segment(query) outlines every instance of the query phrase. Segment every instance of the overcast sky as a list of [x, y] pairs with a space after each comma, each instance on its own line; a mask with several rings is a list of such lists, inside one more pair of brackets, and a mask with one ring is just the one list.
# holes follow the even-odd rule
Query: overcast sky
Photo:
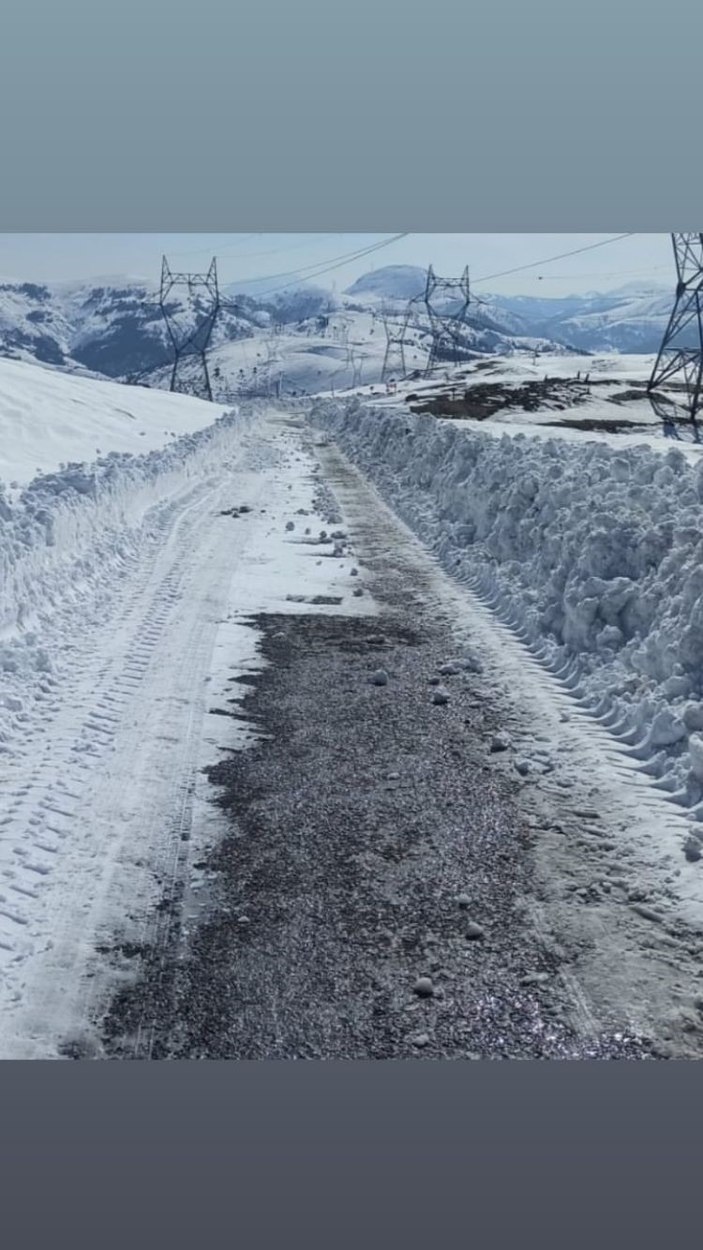
[[[336, 263], [338, 259], [393, 237], [388, 234], [0, 234], [0, 274], [3, 279], [47, 282], [124, 275], [158, 280], [162, 254], [166, 254], [173, 269], [199, 271], [216, 255], [221, 284], [263, 277], [281, 285], [303, 278], [342, 290], [364, 272], [390, 264], [433, 265], [440, 276], [458, 276], [468, 263], [472, 283], [500, 293], [558, 296], [649, 282], [673, 287], [674, 271], [670, 234], [637, 234], [559, 261], [551, 257], [616, 237], [618, 230], [609, 235], [563, 234], [411, 234], [362, 258], [348, 260], [325, 275], [314, 271]], [[525, 272], [494, 278], [493, 274], [539, 261]]]

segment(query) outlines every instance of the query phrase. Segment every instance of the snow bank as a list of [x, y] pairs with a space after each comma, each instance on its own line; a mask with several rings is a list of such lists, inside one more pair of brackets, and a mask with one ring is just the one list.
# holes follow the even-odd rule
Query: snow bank
[[679, 449], [656, 451], [642, 444], [617, 449], [596, 441], [579, 444], [522, 435], [500, 437], [434, 419], [365, 406], [358, 401], [319, 401], [311, 407], [311, 421], [328, 432], [371, 479], [394, 509], [456, 577], [470, 585], [621, 740], [663, 788], [703, 820], [703, 464], [692, 466]]
[[[76, 622], [89, 631], [92, 620], [104, 619], [117, 583], [134, 568], [147, 545], [158, 541], [174, 506], [182, 507], [185, 497], [226, 472], [232, 452], [236, 450], [257, 406], [251, 404], [245, 411], [225, 413], [206, 428], [181, 437], [167, 447], [139, 457], [114, 451], [90, 464], [73, 463], [58, 472], [36, 478], [10, 503], [0, 487], [0, 752], [10, 749], [17, 720], [24, 716], [26, 702], [38, 685], [51, 688], [52, 671], [60, 653], [76, 650]], [[218, 409], [207, 405], [212, 416]]]

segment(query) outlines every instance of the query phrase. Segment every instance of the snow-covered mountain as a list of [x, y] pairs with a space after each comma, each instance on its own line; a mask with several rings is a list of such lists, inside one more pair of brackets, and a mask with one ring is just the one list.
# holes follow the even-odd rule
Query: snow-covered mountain
[[[667, 286], [629, 284], [615, 291], [560, 297], [505, 296], [480, 292], [476, 316], [478, 321], [490, 321], [494, 329], [503, 333], [548, 340], [588, 352], [614, 351], [651, 353], [657, 350], [672, 306], [673, 291]], [[347, 299], [377, 302], [406, 300], [423, 292], [426, 271], [413, 266], [387, 266], [363, 276], [346, 290]]]
[[[272, 289], [271, 279], [231, 284], [222, 289], [223, 305], [212, 340], [211, 367], [219, 391], [256, 392], [265, 378], [284, 377], [284, 390], [301, 393], [352, 386], [359, 377], [366, 383], [380, 382], [387, 340], [380, 314], [389, 303], [383, 291], [417, 291], [425, 280], [422, 270], [395, 267], [367, 277], [376, 294], [335, 297], [334, 293], [307, 282]], [[0, 285], [0, 356], [42, 363], [66, 371], [147, 383], [159, 387], [169, 386], [172, 354], [159, 304], [157, 284], [135, 277], [46, 285], [6, 282]], [[512, 353], [517, 350], [561, 350], [560, 346], [504, 323], [501, 312], [481, 306], [473, 312], [462, 345], [468, 353]], [[408, 368], [424, 369], [428, 346], [427, 327], [419, 325], [412, 332], [407, 354]], [[178, 315], [188, 319], [198, 307], [196, 299]], [[399, 314], [404, 310], [404, 298], [389, 301]]]
[[276, 323], [284, 325], [305, 320], [318, 315], [331, 312], [339, 307], [339, 302], [328, 289], [306, 282], [297, 282], [281, 286], [276, 284], [276, 278], [268, 278], [245, 280], [229, 284], [223, 288], [224, 299], [239, 303], [243, 302], [252, 315], [255, 310], [265, 314]]
[[[170, 358], [167, 330], [158, 303], [158, 286], [139, 278], [111, 279], [46, 285], [10, 282], [0, 283], [0, 355], [17, 359], [34, 360], [74, 372], [90, 371], [106, 377], [121, 378], [140, 374], [166, 364]], [[223, 309], [216, 328], [214, 342], [223, 342], [249, 335], [269, 319], [260, 315], [257, 303], [245, 296], [237, 300], [239, 312]], [[191, 310], [181, 306], [179, 315], [187, 319], [198, 305], [194, 300]], [[170, 305], [176, 312], [180, 307], [175, 299]]]
[[[378, 381], [386, 343], [381, 312], [403, 313], [407, 300], [423, 292], [426, 271], [414, 266], [386, 266], [363, 275], [339, 297], [316, 284], [300, 283], [272, 289], [272, 278], [229, 284], [223, 288], [223, 307], [211, 342], [226, 387], [255, 382], [264, 361], [278, 360], [296, 388], [319, 389], [334, 378], [333, 385], [351, 385], [362, 357], [367, 366], [365, 381]], [[158, 285], [141, 277], [109, 277], [71, 283], [45, 284], [0, 280], [0, 356], [36, 362], [65, 371], [122, 379], [148, 379], [152, 385], [166, 385], [172, 350], [158, 304]], [[511, 354], [519, 350], [648, 353], [657, 351], [673, 298], [670, 289], [630, 286], [617, 291], [553, 298], [480, 294], [470, 309], [465, 345], [470, 352]], [[410, 346], [410, 367], [422, 367], [427, 337], [419, 330]], [[181, 315], [187, 319], [198, 306], [195, 298], [189, 312], [182, 306]], [[356, 346], [356, 361], [346, 350], [347, 342]], [[278, 331], [275, 348], [267, 341]]]
[[355, 281], [345, 292], [350, 297], [365, 303], [386, 299], [397, 300], [408, 300], [422, 293], [426, 282], [426, 271], [416, 266], [402, 265], [394, 265], [372, 270]]
[[589, 352], [614, 351], [625, 353], [651, 353], [657, 351], [672, 307], [672, 292], [664, 288], [639, 289], [625, 288], [605, 294], [600, 293], [556, 299], [496, 296], [488, 297], [494, 314], [518, 332], [538, 334]]
[[71, 338], [71, 326], [60, 303], [56, 301], [47, 286], [31, 283], [0, 282], [0, 354], [20, 359], [34, 360], [59, 367], [78, 363], [71, 360], [70, 344]]

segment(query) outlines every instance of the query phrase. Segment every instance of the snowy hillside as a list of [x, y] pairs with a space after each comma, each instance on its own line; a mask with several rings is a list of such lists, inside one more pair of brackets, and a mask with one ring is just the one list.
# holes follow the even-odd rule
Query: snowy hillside
[[72, 331], [70, 322], [59, 302], [54, 300], [48, 286], [31, 283], [5, 283], [0, 283], [0, 354], [21, 359], [33, 359], [57, 366], [70, 366], [77, 363], [71, 360], [71, 345]]
[[[73, 371], [84, 369], [110, 377], [137, 375], [166, 363], [171, 357], [167, 331], [158, 303], [158, 285], [141, 279], [128, 277], [46, 285], [23, 283], [0, 284], [0, 356], [28, 360], [34, 359]], [[251, 333], [270, 320], [247, 296], [238, 300], [242, 310], [222, 309], [213, 340], [216, 344]], [[176, 295], [168, 304], [184, 325], [193, 323], [193, 309], [186, 307]]]
[[[232, 397], [278, 390], [278, 380], [285, 394], [307, 394], [352, 386], [357, 362], [363, 382], [379, 381], [386, 344], [383, 328], [371, 313], [346, 314], [318, 316], [282, 327], [278, 333], [270, 327], [236, 341], [215, 346], [209, 356], [209, 368], [214, 393]], [[166, 368], [149, 374], [149, 386], [169, 386], [170, 369]], [[186, 380], [199, 374], [199, 363], [184, 361], [182, 377]]]
[[[268, 393], [296, 396], [347, 390], [381, 383], [387, 340], [383, 316], [379, 311], [358, 309], [343, 305], [338, 311], [283, 326], [276, 332], [270, 328], [253, 333], [246, 338], [215, 347], [210, 356], [209, 367], [215, 394], [231, 397]], [[505, 334], [476, 318], [476, 323], [465, 326], [462, 335], [463, 352], [466, 357], [520, 353], [564, 354], [567, 349], [546, 339], [532, 339]], [[427, 367], [430, 339], [426, 321], [410, 329], [405, 346], [405, 362], [408, 375], [418, 377]], [[166, 368], [148, 375], [149, 386], [169, 386], [170, 370]], [[182, 376], [187, 380], [198, 375], [198, 362], [184, 362]], [[402, 326], [402, 316], [388, 324]], [[397, 366], [392, 360], [388, 365], [392, 373]]]
[[[275, 291], [271, 278], [226, 284], [222, 289], [223, 305], [213, 338], [223, 385], [229, 394], [244, 384], [250, 393], [255, 388], [264, 362], [272, 359], [273, 348], [265, 340], [278, 331], [275, 355], [289, 393], [351, 386], [361, 373], [363, 383], [378, 382], [385, 345], [381, 314], [403, 315], [407, 300], [423, 291], [424, 270], [411, 266], [388, 266], [361, 276], [339, 299], [320, 286], [303, 282]], [[71, 372], [87, 371], [109, 377], [147, 379], [150, 385], [164, 386], [171, 356], [166, 329], [159, 309], [157, 284], [137, 277], [109, 277], [87, 281], [46, 285], [12, 282], [0, 283], [0, 354], [18, 360], [34, 360]], [[465, 347], [472, 352], [493, 354], [529, 349], [638, 352], [656, 351], [670, 310], [671, 294], [666, 287], [656, 291], [627, 287], [618, 292], [552, 299], [479, 293], [469, 313]], [[410, 349], [410, 367], [422, 369], [426, 354], [426, 336], [420, 333]], [[334, 346], [350, 338], [355, 340], [357, 360]], [[190, 311], [181, 308], [181, 324], [191, 324], [197, 300]]]
[[490, 306], [496, 316], [518, 333], [538, 333], [586, 351], [657, 352], [671, 311], [673, 294], [668, 288], [649, 289], [626, 287], [619, 291], [558, 299], [542, 299], [526, 297], [487, 296]]
[[426, 281], [426, 271], [417, 266], [397, 265], [395, 266], [386, 266], [363, 275], [347, 288], [345, 294], [352, 298], [359, 298], [365, 302], [389, 299], [396, 301], [408, 300], [424, 292]]
[[55, 473], [69, 463], [91, 464], [114, 453], [140, 455], [161, 449], [175, 440], [212, 424], [225, 409], [192, 398], [139, 387], [129, 387], [113, 382], [68, 376], [33, 364], [0, 359], [0, 490], [24, 486], [39, 474]]
[[[526, 337], [551, 340], [570, 347], [587, 351], [653, 352], [657, 350], [671, 309], [673, 297], [673, 275], [672, 287], [632, 284], [611, 292], [559, 297], [505, 296], [487, 292], [482, 285], [475, 292], [476, 298], [486, 302], [476, 309], [477, 315], [490, 318], [501, 332]], [[388, 266], [366, 274], [346, 290], [347, 297], [380, 303], [384, 300], [401, 302], [421, 293], [424, 288], [425, 274], [422, 269], [404, 266]]]

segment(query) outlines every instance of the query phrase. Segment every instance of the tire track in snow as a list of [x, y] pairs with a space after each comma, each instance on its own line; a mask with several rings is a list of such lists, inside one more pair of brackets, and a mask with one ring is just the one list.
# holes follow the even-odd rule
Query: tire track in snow
[[[94, 933], [100, 923], [134, 823], [121, 830], [120, 811], [131, 774], [137, 774], [142, 743], [138, 730], [155, 696], [165, 702], [170, 680], [159, 651], [175, 629], [172, 659], [184, 703], [197, 704], [217, 623], [212, 613], [197, 623], [204, 575], [212, 578], [215, 589], [228, 586], [232, 551], [221, 540], [220, 508], [231, 499], [229, 477], [201, 480], [163, 507], [142, 560], [127, 583], [121, 578], [110, 616], [75, 649], [80, 660], [54, 685], [52, 705], [41, 719], [29, 716], [12, 758], [3, 760], [10, 800], [0, 831], [0, 967], [5, 1029], [11, 1054], [44, 1054], [58, 1019], [70, 1017], [64, 1001], [69, 985], [76, 1008], [80, 966], [89, 960]], [[136, 866], [135, 901], [153, 905], [161, 885], [149, 868], [163, 856], [174, 836], [162, 807], [152, 813], [150, 837], [144, 839], [144, 861]], [[238, 485], [257, 491], [248, 463], [261, 464], [261, 447], [248, 454], [251, 440], [244, 438]], [[179, 614], [196, 618], [197, 630], [186, 639], [185, 658], [180, 653]], [[169, 783], [175, 791], [186, 758], [181, 754], [170, 769]], [[85, 898], [75, 899], [72, 876], [89, 885]], [[186, 753], [193, 748], [193, 733], [184, 740]], [[163, 800], [164, 780], [160, 777], [156, 789]], [[190, 591], [193, 602], [183, 609]]]
[[[0, 952], [0, 1052], [7, 1057], [28, 1058], [91, 1052], [93, 1025], [122, 976], [133, 976], [142, 945], [168, 941], [168, 923], [161, 905], [177, 900], [188, 877], [191, 850], [218, 832], [217, 817], [207, 811], [199, 771], [219, 748], [223, 728], [228, 742], [251, 739], [217, 716], [206, 722], [216, 674], [218, 701], [232, 696], [232, 659], [255, 651], [255, 635], [249, 638], [248, 615], [271, 601], [279, 611], [289, 589], [334, 587], [348, 570], [311, 568], [291, 544], [285, 527], [303, 504], [311, 516], [314, 487], [298, 425], [276, 418], [270, 426], [245, 437], [235, 472], [200, 481], [160, 516], [159, 540], [150, 541], [144, 559], [116, 589], [110, 621], [74, 646], [77, 663], [56, 685], [51, 724], [27, 723], [22, 749], [8, 765], [14, 779], [11, 822], [3, 829], [6, 875], [0, 879], [3, 897], [30, 881], [32, 894], [5, 903]], [[153, 1028], [146, 1019], [135, 1045], [140, 1054], [150, 1054]], [[221, 512], [246, 499], [250, 512], [235, 523]], [[361, 610], [355, 598], [345, 610]]]
[[[698, 864], [684, 860], [683, 845], [691, 826], [684, 809], [656, 784], [627, 742], [613, 735], [607, 712], [585, 699], [571, 665], [555, 673], [543, 656], [534, 654], [522, 635], [502, 618], [478, 582], [455, 579], [382, 499], [377, 489], [338, 449], [322, 441], [317, 447], [370, 575], [374, 573], [374, 550], [393, 548], [396, 565], [408, 598], [428, 602], [453, 621], [458, 651], [464, 644], [484, 661], [476, 691], [499, 709], [514, 742], [508, 752], [486, 756], [496, 768], [506, 768], [522, 790], [522, 804], [535, 834], [533, 845], [540, 896], [525, 903], [548, 949], [561, 950], [563, 991], [571, 1002], [573, 1025], [587, 1035], [598, 1031], [599, 1011], [629, 1013], [633, 1029], [672, 1039], [673, 1055], [698, 1055], [689, 1004], [699, 987], [698, 973], [703, 952], [703, 875]], [[614, 893], [600, 896], [597, 906], [586, 906], [570, 891], [604, 879], [612, 880]], [[551, 766], [520, 777], [513, 766], [522, 752], [535, 762], [545, 743]], [[572, 956], [564, 956], [562, 938]]]
[[[324, 449], [323, 456], [344, 506], [356, 513], [358, 508], [358, 483], [363, 482], [365, 490], [372, 492], [378, 504], [392, 520], [392, 526], [403, 532], [409, 547], [429, 561], [435, 572], [433, 592], [446, 602], [449, 595], [454, 597], [459, 620], [465, 619], [467, 638], [477, 640], [480, 631], [482, 653], [489, 656], [497, 680], [516, 679], [530, 675], [530, 684], [559, 714], [564, 725], [562, 736], [567, 739], [566, 723], [574, 718], [581, 738], [591, 742], [598, 751], [600, 761], [607, 761], [609, 770], [635, 787], [634, 802], [676, 826], [682, 837], [691, 829], [680, 802], [648, 773], [648, 760], [638, 758], [637, 750], [627, 740], [629, 733], [610, 723], [611, 709], [592, 699], [581, 689], [576, 659], [554, 669], [547, 657], [547, 652], [532, 644], [517, 619], [504, 607], [500, 596], [481, 574], [453, 576], [445, 570], [439, 557], [426, 547], [383, 499], [378, 490], [339, 450]], [[387, 543], [388, 529], [381, 529], [377, 541]], [[373, 544], [373, 536], [365, 534], [365, 542]], [[355, 524], [363, 524], [361, 516], [355, 515]]]
[[[192, 499], [193, 491], [179, 510], [171, 509], [171, 530], [154, 566], [143, 568], [124, 612], [99, 639], [94, 639], [92, 657], [73, 672], [63, 695], [64, 702], [42, 726], [47, 740], [26, 782], [9, 791], [13, 799], [3, 825], [3, 841], [11, 842], [14, 861], [3, 869], [0, 891], [0, 966], [15, 965], [33, 951], [30, 910], [7, 903], [15, 894], [36, 900], [38, 892], [30, 887], [27, 874], [47, 879], [51, 874], [63, 840], [68, 836], [88, 780], [85, 754], [98, 760], [113, 743], [121, 717], [114, 715], [122, 689], [138, 689], [168, 620], [169, 611], [178, 596], [180, 574], [189, 549], [190, 536], [184, 527], [211, 505], [211, 494], [200, 489]], [[31, 736], [28, 731], [18, 762], [30, 754]], [[37, 850], [53, 859], [29, 858]], [[143, 600], [145, 594], [151, 599], [145, 615]]]

